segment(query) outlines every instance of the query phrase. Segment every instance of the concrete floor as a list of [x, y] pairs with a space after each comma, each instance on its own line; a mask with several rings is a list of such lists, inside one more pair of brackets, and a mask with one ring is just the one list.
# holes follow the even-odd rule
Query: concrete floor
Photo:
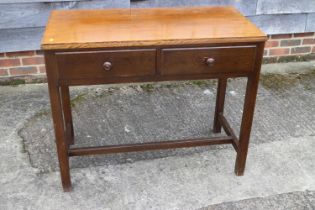
[[[168, 209], [315, 209], [315, 79], [314, 62], [305, 63], [279, 64], [265, 65], [259, 90], [246, 172], [244, 177], [236, 177], [233, 173], [235, 151], [229, 146], [218, 146], [102, 156], [73, 158], [71, 162], [71, 173], [74, 190], [70, 193], [63, 193], [61, 189], [48, 101], [47, 84], [22, 85], [14, 87], [8, 86], [0, 86], [0, 209]], [[80, 87], [71, 88], [76, 144], [80, 146], [144, 142], [149, 140], [172, 139], [211, 135], [212, 118], [215, 95], [215, 82], [202, 82], [126, 86], [110, 88], [106, 86]], [[233, 127], [238, 131], [244, 93], [245, 79], [229, 80], [225, 112]], [[294, 70], [303, 73], [294, 75]]]

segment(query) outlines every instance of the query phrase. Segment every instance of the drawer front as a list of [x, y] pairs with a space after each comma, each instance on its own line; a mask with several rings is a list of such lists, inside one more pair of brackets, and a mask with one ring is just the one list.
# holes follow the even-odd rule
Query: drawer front
[[236, 46], [231, 47], [212, 47], [190, 48], [176, 48], [162, 49], [161, 64], [161, 75], [179, 75], [200, 74], [223, 73], [229, 73], [238, 72], [242, 73], [252, 71], [254, 64], [256, 48], [255, 46]]
[[103, 78], [118, 77], [128, 77], [147, 76], [155, 74], [156, 60], [156, 49], [142, 49], [140, 50], [124, 50], [106, 51], [72, 52], [64, 52], [56, 54], [59, 72], [59, 77], [62, 79]]

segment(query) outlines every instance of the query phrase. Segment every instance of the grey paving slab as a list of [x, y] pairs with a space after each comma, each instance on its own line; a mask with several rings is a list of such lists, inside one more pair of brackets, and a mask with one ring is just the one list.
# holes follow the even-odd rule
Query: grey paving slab
[[293, 142], [301, 142], [294, 149], [296, 153], [302, 153], [305, 149], [314, 148], [315, 137], [288, 139], [284, 145], [280, 142], [273, 142], [252, 146], [247, 167], [246, 175], [242, 177], [236, 177], [231, 170], [235, 154], [232, 149], [217, 150], [186, 156], [169, 157], [152, 160], [138, 161], [133, 163], [76, 169], [72, 169], [72, 176], [74, 191], [70, 193], [62, 193], [60, 185], [59, 172], [43, 174], [29, 170], [21, 170], [14, 172], [1, 174], [0, 204], [6, 209], [22, 209], [26, 206], [30, 209], [58, 209], [62, 208], [81, 209], [196, 209], [213, 204], [241, 200], [256, 197], [261, 197], [294, 191], [315, 190], [314, 175], [302, 169], [298, 163], [304, 160], [297, 157], [291, 158], [286, 151], [290, 148]]
[[315, 208], [315, 191], [307, 191], [305, 197], [306, 195], [306, 197], [308, 200], [310, 204], [313, 208], [314, 210]]
[[273, 210], [286, 210], [290, 209], [299, 210], [313, 210], [314, 206], [310, 203], [307, 197], [310, 194], [315, 192], [305, 192], [295, 192], [283, 194], [275, 195], [264, 197], [248, 199], [240, 201], [225, 203], [214, 205], [204, 208], [198, 210], [253, 210], [251, 209], [260, 210], [266, 210], [264, 209]]
[[[1, 86], [0, 98], [1, 104], [0, 103], [1, 109], [0, 131], [1, 137], [4, 137], [16, 134], [15, 129], [23, 127], [27, 120], [29, 118], [34, 115], [38, 112], [43, 109], [47, 109], [49, 104], [47, 84], [36, 84], [34, 85], [30, 85], [17, 87], [7, 86]], [[1, 140], [0, 145], [4, 142], [7, 146], [7, 142]]]

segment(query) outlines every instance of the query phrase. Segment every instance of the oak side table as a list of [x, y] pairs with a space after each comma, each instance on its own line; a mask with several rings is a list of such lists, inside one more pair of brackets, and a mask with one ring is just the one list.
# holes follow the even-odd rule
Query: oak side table
[[[76, 156], [163, 149], [222, 144], [231, 144], [237, 153], [236, 157], [235, 170], [236, 175], [243, 175], [245, 166], [253, 117], [262, 59], [266, 35], [247, 19], [232, 7], [194, 7], [192, 8], [162, 8], [140, 9], [82, 10], [67, 10], [53, 11], [50, 16], [42, 42], [41, 48], [44, 52], [53, 120], [62, 184], [64, 191], [71, 191], [71, 184], [69, 162], [69, 157]], [[189, 139], [135, 144], [79, 148], [74, 146], [74, 134], [69, 93], [69, 86], [80, 85], [145, 82], [184, 80], [194, 80], [196, 79], [218, 79], [218, 86], [214, 119], [213, 132], [218, 133], [223, 129], [227, 135], [223, 137]], [[239, 137], [235, 134], [223, 114], [227, 79], [237, 77], [247, 77], [247, 84], [244, 104], [244, 108]]]

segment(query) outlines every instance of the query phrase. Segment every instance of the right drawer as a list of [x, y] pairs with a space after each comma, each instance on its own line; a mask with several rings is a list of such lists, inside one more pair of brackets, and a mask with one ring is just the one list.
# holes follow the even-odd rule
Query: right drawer
[[168, 48], [162, 49], [161, 54], [161, 75], [187, 75], [200, 74], [223, 73], [241, 73], [248, 72], [253, 70], [255, 58], [256, 50], [256, 46], [232, 46], [228, 47], [224, 46], [225, 47], [210, 47], [188, 48]]

